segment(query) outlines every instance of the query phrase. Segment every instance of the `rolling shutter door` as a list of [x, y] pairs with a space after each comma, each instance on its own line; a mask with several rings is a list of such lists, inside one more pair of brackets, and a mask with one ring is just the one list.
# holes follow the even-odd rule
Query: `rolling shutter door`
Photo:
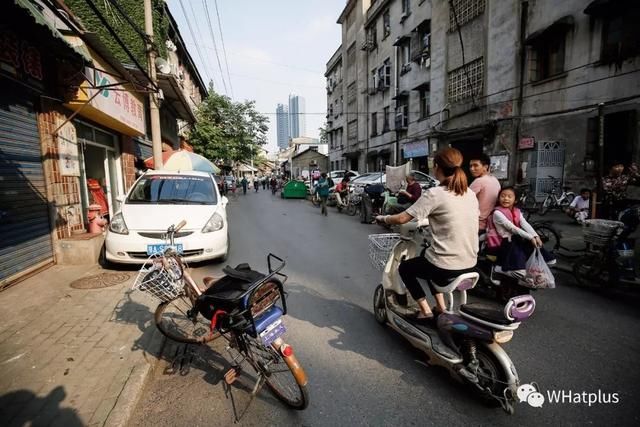
[[53, 260], [53, 248], [51, 240], [48, 205], [46, 194], [37, 119], [33, 106], [23, 100], [26, 96], [18, 96], [7, 91], [3, 93], [3, 100], [0, 104], [0, 289], [9, 277], [13, 277], [30, 268]]

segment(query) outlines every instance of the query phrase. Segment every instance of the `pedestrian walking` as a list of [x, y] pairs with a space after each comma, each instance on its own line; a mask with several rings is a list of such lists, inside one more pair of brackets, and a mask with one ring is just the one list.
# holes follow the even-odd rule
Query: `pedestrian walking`
[[259, 190], [259, 182], [257, 178], [254, 178], [253, 184], [255, 192], [257, 193]]
[[266, 190], [267, 181], [266, 177], [262, 177], [261, 182], [262, 180], [262, 184], [263, 190]]
[[327, 201], [329, 193], [329, 185], [326, 173], [322, 173], [320, 179], [316, 185], [316, 190], [320, 198], [321, 204], [321, 214], [327, 217]]
[[242, 181], [241, 179], [241, 183], [243, 190], [243, 194], [246, 195], [247, 191], [248, 182], [246, 178], [246, 177], [243, 176]]

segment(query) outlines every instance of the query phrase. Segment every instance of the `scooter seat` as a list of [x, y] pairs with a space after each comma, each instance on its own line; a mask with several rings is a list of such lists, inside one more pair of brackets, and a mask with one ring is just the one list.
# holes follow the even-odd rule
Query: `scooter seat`
[[504, 311], [504, 307], [478, 303], [462, 304], [459, 309], [461, 313], [465, 313], [473, 317], [486, 322], [504, 325], [510, 325], [514, 322], [506, 317]]

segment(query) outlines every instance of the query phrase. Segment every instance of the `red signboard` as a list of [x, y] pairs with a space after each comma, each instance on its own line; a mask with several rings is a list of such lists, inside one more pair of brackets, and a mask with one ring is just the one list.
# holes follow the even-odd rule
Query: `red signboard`
[[518, 147], [520, 149], [530, 149], [535, 147], [535, 138], [533, 137], [522, 137], [519, 142]]

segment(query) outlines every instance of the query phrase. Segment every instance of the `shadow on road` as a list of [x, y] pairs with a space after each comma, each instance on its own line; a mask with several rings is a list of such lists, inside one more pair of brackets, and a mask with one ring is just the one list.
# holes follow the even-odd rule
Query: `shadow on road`
[[[82, 427], [83, 425], [75, 410], [71, 408], [60, 407], [60, 403], [64, 400], [67, 394], [63, 386], [58, 386], [47, 395], [43, 397], [39, 397], [29, 390], [19, 390], [0, 396], [0, 425], [16, 425], [47, 426], [53, 424], [71, 427]], [[16, 410], [21, 412], [16, 414]]]

